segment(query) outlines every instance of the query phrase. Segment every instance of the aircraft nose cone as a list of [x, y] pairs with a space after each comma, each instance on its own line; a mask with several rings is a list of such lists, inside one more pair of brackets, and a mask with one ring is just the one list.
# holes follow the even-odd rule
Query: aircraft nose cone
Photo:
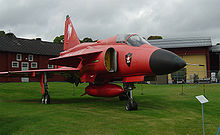
[[152, 54], [150, 58], [150, 65], [152, 72], [153, 72], [157, 75], [159, 75], [168, 74], [176, 71], [186, 66], [186, 65], [185, 61], [180, 58], [180, 57], [173, 53], [169, 51], [163, 49], [159, 49], [152, 53]]

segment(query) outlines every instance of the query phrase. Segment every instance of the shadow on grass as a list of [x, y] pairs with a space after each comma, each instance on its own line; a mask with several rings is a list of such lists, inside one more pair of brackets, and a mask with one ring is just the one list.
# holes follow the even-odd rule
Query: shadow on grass
[[[171, 98], [167, 96], [155, 95], [145, 95], [143, 96], [137, 95], [135, 96], [134, 97], [135, 101], [137, 102], [140, 110], [144, 109], [145, 110], [156, 110], [173, 109], [173, 108], [177, 110], [178, 109], [183, 110], [181, 109], [187, 108], [191, 108], [189, 109], [195, 110], [195, 105], [196, 103], [186, 100], [184, 100], [185, 98], [186, 97], [178, 96], [177, 100], [176, 98]], [[110, 106], [117, 107], [123, 107], [128, 102], [126, 101], [119, 101], [118, 97], [110, 98], [97, 97], [85, 96], [82, 97], [78, 96], [70, 97], [70, 96], [65, 98], [63, 97], [57, 98], [59, 97], [51, 97], [51, 104], [74, 104], [81, 105], [79, 104], [86, 105], [104, 106], [107, 107], [107, 106], [112, 107]], [[39, 98], [23, 98], [25, 99], [11, 100], [7, 100], [10, 102], [20, 103], [37, 104], [41, 104], [41, 99]]]
[[[89, 97], [83, 98], [78, 97], [76, 98], [51, 98], [51, 104], [66, 104], [81, 103], [95, 103], [99, 102], [108, 103], [113, 102], [115, 103], [120, 101], [116, 99], [118, 98], [93, 98]], [[25, 103], [35, 103], [40, 104], [41, 102], [41, 100], [39, 99], [22, 99], [20, 100], [10, 100], [9, 102]]]
[[[111, 98], [95, 97], [75, 97], [73, 98], [51, 98], [51, 104], [80, 104], [84, 105], [89, 104], [87, 105], [105, 106], [111, 106], [120, 107], [125, 106], [125, 105], [127, 102], [127, 100], [123, 101], [119, 101], [118, 97]], [[141, 108], [148, 109], [160, 110], [165, 108], [166, 106], [167, 108], [167, 101], [163, 101], [165, 100], [161, 97], [147, 97], [149, 98], [143, 97], [136, 97], [135, 100]], [[41, 104], [41, 100], [39, 99], [22, 99], [20, 100], [12, 100], [8, 102], [22, 103], [39, 104]]]

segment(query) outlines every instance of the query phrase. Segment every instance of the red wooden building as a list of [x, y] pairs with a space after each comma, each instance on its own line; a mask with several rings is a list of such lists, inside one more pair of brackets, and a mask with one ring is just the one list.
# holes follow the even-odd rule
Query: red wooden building
[[[48, 64], [48, 60], [49, 58], [59, 56], [59, 53], [63, 50], [63, 46], [64, 45], [55, 43], [42, 41], [41, 40], [40, 38], [34, 39], [29, 39], [17, 38], [13, 33], [9, 33], [3, 36], [0, 36], [0, 72], [5, 71], [9, 71], [28, 70], [37, 69], [54, 68], [54, 66]], [[31, 78], [11, 77], [0, 77], [0, 82], [22, 82], [35, 81], [39, 81], [35, 78]], [[59, 77], [54, 77], [50, 78], [50, 81], [57, 81], [61, 78]]]

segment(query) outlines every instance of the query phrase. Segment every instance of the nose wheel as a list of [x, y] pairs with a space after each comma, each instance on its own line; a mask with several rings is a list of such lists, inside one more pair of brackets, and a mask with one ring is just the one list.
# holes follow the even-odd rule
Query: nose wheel
[[134, 83], [123, 83], [123, 87], [125, 92], [120, 95], [119, 97], [120, 101], [121, 99], [124, 100], [128, 100], [128, 101], [125, 106], [125, 110], [130, 111], [139, 109], [138, 108], [138, 106], [136, 102], [134, 101], [132, 91], [135, 87], [134, 88]]
[[125, 110], [130, 111], [139, 109], [136, 107], [138, 107], [136, 102], [133, 100], [128, 99], [130, 100], [126, 103]]

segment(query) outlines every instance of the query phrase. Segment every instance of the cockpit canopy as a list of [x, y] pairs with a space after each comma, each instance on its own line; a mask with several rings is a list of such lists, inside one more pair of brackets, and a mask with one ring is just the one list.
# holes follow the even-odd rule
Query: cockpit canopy
[[140, 36], [136, 34], [119, 34], [116, 39], [116, 43], [123, 43], [136, 47], [138, 47], [144, 44], [149, 44], [145, 39]]

